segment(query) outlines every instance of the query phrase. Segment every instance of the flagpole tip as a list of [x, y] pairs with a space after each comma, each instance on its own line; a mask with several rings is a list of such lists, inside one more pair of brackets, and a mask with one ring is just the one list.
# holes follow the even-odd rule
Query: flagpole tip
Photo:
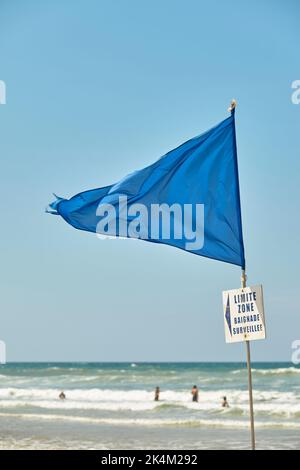
[[236, 108], [237, 104], [237, 101], [234, 99], [232, 99], [230, 106], [228, 109], [229, 112], [234, 112], [232, 111]]

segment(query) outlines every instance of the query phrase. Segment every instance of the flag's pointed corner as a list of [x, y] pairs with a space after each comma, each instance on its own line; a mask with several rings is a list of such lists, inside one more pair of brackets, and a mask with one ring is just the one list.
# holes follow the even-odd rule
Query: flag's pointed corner
[[45, 209], [45, 212], [53, 215], [59, 215], [57, 209], [57, 205], [58, 207], [59, 202], [63, 200], [64, 199], [58, 196], [54, 193], [53, 194], [56, 199], [55, 201], [47, 205]]

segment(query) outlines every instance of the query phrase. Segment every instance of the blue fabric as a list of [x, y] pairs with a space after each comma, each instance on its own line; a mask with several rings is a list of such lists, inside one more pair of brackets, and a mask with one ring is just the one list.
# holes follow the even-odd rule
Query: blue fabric
[[[187, 238], [177, 239], [172, 228], [168, 239], [163, 238], [160, 231], [154, 238], [151, 233], [151, 219], [148, 225], [139, 227], [146, 241], [168, 244], [195, 254], [245, 267], [240, 202], [235, 131], [234, 110], [232, 115], [207, 132], [186, 142], [168, 153], [151, 165], [127, 176], [118, 183], [102, 188], [82, 192], [69, 199], [58, 198], [50, 206], [49, 212], [60, 215], [68, 223], [78, 229], [93, 232], [99, 232], [99, 222], [104, 215], [97, 215], [97, 208], [108, 203], [117, 209], [114, 222], [117, 229], [116, 236], [124, 236], [124, 231], [120, 233], [118, 227], [123, 217], [122, 210], [118, 205], [119, 197], [127, 196], [127, 209], [136, 204], [142, 204], [150, 210], [151, 204], [178, 204], [182, 206], [189, 204], [193, 206], [204, 205], [204, 239], [201, 248], [186, 250]], [[197, 227], [195, 210], [192, 214], [193, 227]], [[126, 223], [128, 227], [134, 217], [129, 217]], [[100, 233], [111, 234], [109, 229]]]

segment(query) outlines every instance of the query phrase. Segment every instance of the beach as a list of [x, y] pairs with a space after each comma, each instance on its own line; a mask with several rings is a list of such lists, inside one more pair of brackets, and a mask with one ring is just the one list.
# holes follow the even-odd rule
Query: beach
[[[12, 363], [0, 366], [0, 449], [249, 449], [249, 429], [247, 373], [245, 364], [234, 363], [28, 363]], [[300, 447], [300, 368], [288, 363], [253, 363], [254, 399], [257, 447], [263, 449], [296, 449]], [[195, 383], [199, 388], [199, 403], [192, 403], [190, 390]], [[154, 390], [157, 385], [161, 388], [160, 401], [154, 402]], [[230, 407], [224, 409], [221, 405], [223, 395], [227, 397]], [[66, 394], [65, 400], [57, 398], [62, 390]]]

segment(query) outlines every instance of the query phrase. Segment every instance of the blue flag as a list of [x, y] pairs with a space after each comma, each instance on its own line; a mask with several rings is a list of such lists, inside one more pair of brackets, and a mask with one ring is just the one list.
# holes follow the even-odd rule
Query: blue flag
[[116, 184], [79, 193], [70, 199], [57, 198], [50, 206], [49, 212], [59, 215], [68, 223], [78, 229], [96, 233], [102, 236], [136, 238], [151, 242], [167, 244], [195, 254], [245, 267], [240, 201], [234, 113], [234, 109], [230, 116], [219, 124], [205, 133], [186, 142], [168, 153], [151, 165], [127, 176]]

